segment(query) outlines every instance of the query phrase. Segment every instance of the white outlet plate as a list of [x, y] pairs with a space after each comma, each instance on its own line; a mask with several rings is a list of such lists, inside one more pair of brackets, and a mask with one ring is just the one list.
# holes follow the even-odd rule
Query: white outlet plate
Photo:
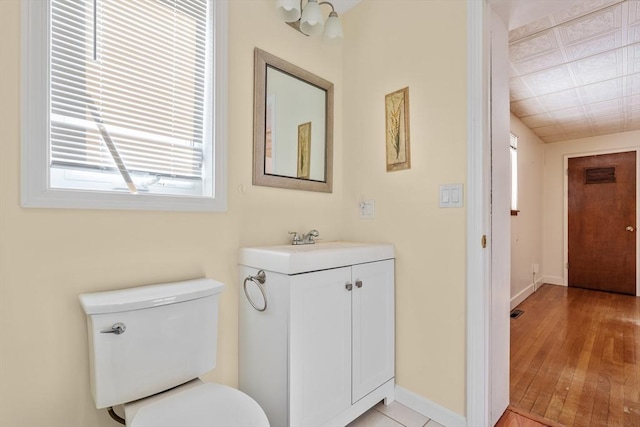
[[375, 218], [375, 201], [373, 200], [364, 200], [359, 203], [359, 217], [362, 218], [370, 219]]

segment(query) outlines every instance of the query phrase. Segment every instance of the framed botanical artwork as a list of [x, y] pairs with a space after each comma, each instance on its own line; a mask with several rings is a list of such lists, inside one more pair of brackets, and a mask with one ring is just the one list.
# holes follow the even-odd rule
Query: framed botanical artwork
[[386, 171], [392, 171], [409, 169], [411, 165], [410, 160], [410, 138], [409, 115], [409, 88], [406, 87], [385, 96], [386, 163]]
[[310, 175], [310, 158], [311, 150], [310, 152], [311, 136], [311, 121], [298, 125], [298, 148], [297, 171], [297, 178], [304, 179], [309, 179]]

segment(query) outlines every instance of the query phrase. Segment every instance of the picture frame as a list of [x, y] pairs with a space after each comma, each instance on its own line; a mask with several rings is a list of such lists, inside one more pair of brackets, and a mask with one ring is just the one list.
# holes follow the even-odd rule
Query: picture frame
[[385, 132], [386, 164], [387, 172], [407, 169], [411, 168], [410, 149], [409, 101], [409, 87], [404, 88], [388, 94], [385, 97]]
[[297, 178], [304, 179], [309, 179], [310, 175], [310, 165], [311, 143], [311, 121], [298, 125], [298, 145], [297, 168]]

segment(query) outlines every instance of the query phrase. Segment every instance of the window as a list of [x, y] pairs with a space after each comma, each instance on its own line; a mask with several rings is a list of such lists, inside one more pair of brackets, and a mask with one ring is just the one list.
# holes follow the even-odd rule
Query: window
[[511, 215], [517, 215], [518, 211], [518, 162], [517, 153], [518, 137], [510, 132], [510, 149], [511, 171]]
[[23, 38], [24, 68], [22, 204], [29, 207], [57, 207], [186, 210], [226, 210], [225, 144], [226, 2], [207, 0], [110, 1], [100, 0], [52, 0], [23, 3], [25, 24]]

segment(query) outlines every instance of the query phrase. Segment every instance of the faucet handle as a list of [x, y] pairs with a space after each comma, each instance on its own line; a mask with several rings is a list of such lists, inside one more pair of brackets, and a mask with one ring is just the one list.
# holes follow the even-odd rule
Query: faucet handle
[[313, 229], [307, 234], [306, 238], [309, 244], [310, 243], [315, 243], [315, 238], [319, 237], [319, 233], [317, 230]]
[[298, 233], [294, 231], [295, 232], [288, 232], [288, 234], [292, 234], [293, 236], [292, 241], [292, 245], [296, 245], [302, 242], [302, 239], [300, 235], [298, 235]]

